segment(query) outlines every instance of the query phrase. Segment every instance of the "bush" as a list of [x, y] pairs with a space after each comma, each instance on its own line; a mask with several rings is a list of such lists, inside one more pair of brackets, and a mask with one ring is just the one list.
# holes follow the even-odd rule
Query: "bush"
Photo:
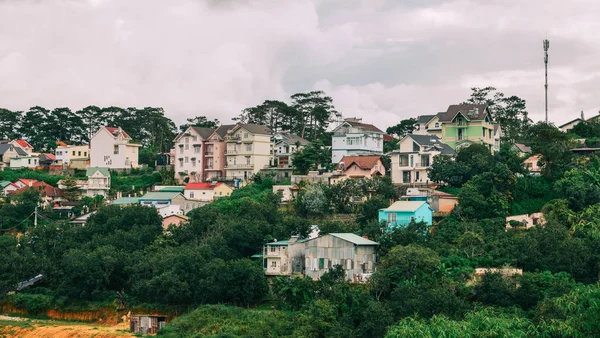
[[10, 296], [9, 300], [11, 300], [17, 309], [24, 310], [28, 312], [28, 314], [41, 314], [47, 312], [51, 307], [53, 297], [41, 294], [16, 294], [11, 296]]

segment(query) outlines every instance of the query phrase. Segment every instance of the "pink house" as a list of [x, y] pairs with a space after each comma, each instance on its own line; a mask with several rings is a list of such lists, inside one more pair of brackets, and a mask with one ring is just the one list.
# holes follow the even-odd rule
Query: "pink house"
[[205, 143], [204, 156], [205, 156], [204, 167], [204, 180], [209, 181], [218, 178], [225, 177], [226, 151], [225, 137], [236, 125], [221, 125], [208, 137]]
[[381, 156], [377, 155], [370, 156], [344, 156], [340, 161], [338, 165], [338, 170], [340, 170], [343, 175], [349, 178], [371, 178], [377, 176], [381, 177], [385, 176], [385, 169], [381, 160]]
[[164, 217], [162, 223], [163, 229], [167, 230], [170, 225], [173, 225], [177, 227], [181, 226], [181, 224], [186, 222], [188, 221], [188, 217], [183, 215], [175, 214], [174, 214]]
[[542, 167], [537, 164], [540, 160], [540, 155], [533, 155], [529, 157], [523, 162], [524, 167], [531, 173], [540, 175]]

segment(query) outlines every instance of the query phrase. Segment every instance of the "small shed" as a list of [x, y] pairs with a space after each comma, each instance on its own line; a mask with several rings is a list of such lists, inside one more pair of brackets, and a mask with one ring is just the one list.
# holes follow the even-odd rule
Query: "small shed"
[[402, 226], [406, 226], [412, 221], [418, 222], [423, 221], [428, 225], [432, 225], [433, 212], [427, 201], [397, 201], [387, 208], [379, 210], [379, 216], [378, 218], [380, 222], [385, 221], [391, 227]]
[[136, 314], [130, 316], [130, 332], [134, 333], [149, 334], [156, 334], [158, 330], [164, 327], [166, 323], [167, 316], [163, 315], [151, 314]]

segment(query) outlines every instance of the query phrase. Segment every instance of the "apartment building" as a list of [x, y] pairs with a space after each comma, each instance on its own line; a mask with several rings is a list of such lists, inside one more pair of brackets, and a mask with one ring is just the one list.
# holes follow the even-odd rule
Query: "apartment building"
[[376, 155], [383, 155], [383, 138], [384, 132], [378, 128], [371, 124], [362, 123], [360, 119], [352, 118], [348, 118], [333, 130], [332, 143], [332, 162], [336, 164], [345, 156]]
[[142, 144], [134, 143], [129, 135], [119, 127], [101, 127], [94, 135], [90, 141], [90, 167], [100, 167], [112, 169], [129, 169], [138, 167], [139, 149]]
[[204, 178], [205, 156], [206, 143], [209, 138], [214, 132], [214, 128], [206, 128], [191, 126], [181, 133], [174, 139], [175, 159], [174, 166], [175, 178], [179, 183], [188, 182], [202, 182]]
[[226, 149], [226, 158], [225, 169], [227, 178], [247, 180], [262, 169], [269, 167], [271, 160], [271, 130], [267, 127], [262, 125], [248, 124], [238, 124], [228, 132], [225, 137]]
[[213, 131], [213, 133], [208, 138], [205, 143], [204, 154], [204, 180], [210, 181], [225, 177], [226, 151], [227, 146], [225, 142], [225, 138], [228, 134], [236, 125], [222, 125]]
[[89, 145], [60, 145], [56, 147], [55, 153], [56, 161], [61, 163], [65, 167], [71, 166], [73, 161], [81, 160], [85, 160], [89, 159], [90, 155]]
[[272, 152], [274, 157], [274, 161], [273, 166], [280, 168], [291, 168], [292, 166], [293, 156], [295, 152], [304, 148], [310, 142], [295, 134], [287, 132], [280, 132], [273, 135], [272, 139], [273, 143], [272, 144], [273, 148]]

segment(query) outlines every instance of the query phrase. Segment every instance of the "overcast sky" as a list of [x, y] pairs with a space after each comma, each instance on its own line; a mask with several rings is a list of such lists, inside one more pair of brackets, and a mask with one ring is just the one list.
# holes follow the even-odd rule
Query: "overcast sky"
[[550, 39], [549, 88], [550, 119], [558, 124], [579, 116], [582, 109], [587, 116], [596, 115], [600, 107], [600, 1], [594, 0], [333, 0], [329, 1], [257, 0], [0, 0], [0, 107], [24, 111], [35, 104], [50, 108], [63, 106], [78, 109], [88, 105], [109, 106], [161, 106], [177, 124], [189, 117], [202, 115], [228, 122], [244, 108], [258, 104], [267, 99], [284, 99], [297, 92], [321, 89], [333, 97], [335, 106], [347, 117], [357, 116], [382, 128], [398, 123], [402, 119], [446, 110], [448, 105], [466, 100], [473, 86], [494, 86], [506, 94], [525, 98], [532, 119], [542, 120], [544, 103], [542, 39]]

